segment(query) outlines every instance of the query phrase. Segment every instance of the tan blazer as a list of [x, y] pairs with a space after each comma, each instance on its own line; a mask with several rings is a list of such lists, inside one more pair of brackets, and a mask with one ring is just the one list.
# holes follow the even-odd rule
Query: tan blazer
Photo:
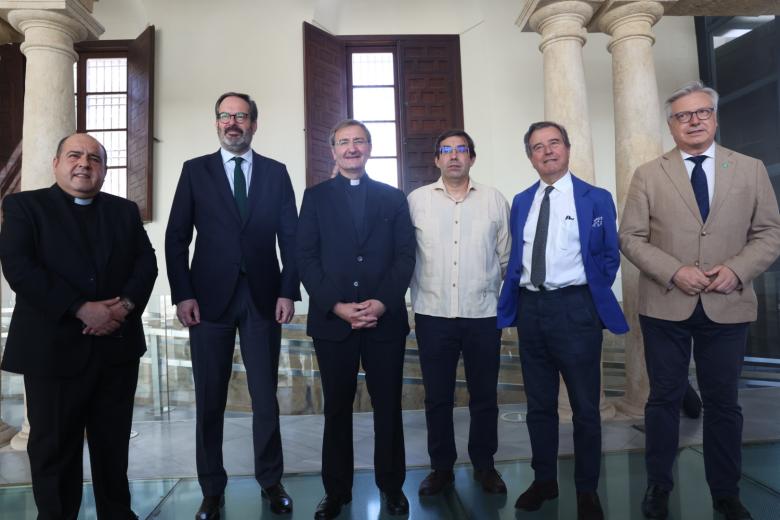
[[696, 265], [705, 272], [718, 264], [729, 266], [741, 280], [741, 286], [730, 294], [702, 293], [700, 297], [707, 316], [716, 323], [736, 323], [754, 321], [757, 316], [757, 302], [751, 281], [767, 269], [780, 253], [780, 215], [775, 195], [763, 162], [716, 145], [715, 160], [715, 188], [707, 221], [703, 223], [680, 151], [676, 148], [639, 167], [633, 175], [619, 229], [621, 252], [640, 270], [638, 311], [641, 315], [678, 322], [691, 316], [700, 296], [689, 296], [677, 288], [671, 281], [677, 270], [684, 265]]

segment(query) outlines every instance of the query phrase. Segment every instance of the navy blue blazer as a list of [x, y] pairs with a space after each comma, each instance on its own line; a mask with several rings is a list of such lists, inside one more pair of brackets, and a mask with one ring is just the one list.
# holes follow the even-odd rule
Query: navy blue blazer
[[[582, 258], [589, 289], [596, 308], [604, 327], [615, 333], [624, 333], [628, 331], [628, 325], [611, 287], [615, 279], [620, 262], [616, 224], [616, 210], [610, 192], [589, 184], [572, 175], [574, 198], [577, 215]], [[497, 316], [499, 328], [516, 326], [519, 297], [519, 283], [522, 272], [523, 231], [539, 182], [515, 196], [511, 207], [510, 224], [512, 243], [509, 263], [499, 299]]]
[[[235, 289], [243, 257], [252, 298], [261, 314], [273, 320], [277, 298], [281, 297], [299, 300], [300, 294], [294, 247], [297, 219], [294, 191], [284, 164], [253, 152], [252, 176], [248, 194], [248, 213], [246, 221], [242, 223], [222, 161], [218, 152], [185, 161], [174, 197], [166, 231], [165, 246], [167, 271], [174, 303], [193, 298], [197, 299], [202, 319], [215, 322], [225, 311]], [[189, 260], [189, 247], [194, 229], [198, 231], [191, 266]], [[282, 263], [281, 269], [277, 255], [277, 239]]]
[[378, 339], [391, 339], [406, 336], [409, 331], [405, 294], [414, 269], [416, 243], [406, 198], [402, 191], [364, 176], [362, 182], [366, 182], [365, 222], [363, 235], [359, 237], [350, 211], [346, 193], [336, 178], [325, 181], [306, 190], [303, 198], [297, 236], [297, 258], [301, 280], [310, 297], [307, 333], [314, 338], [336, 341], [344, 340], [352, 331], [350, 325], [331, 312], [336, 302], [348, 303], [377, 299], [385, 305], [387, 311], [379, 320], [376, 328], [367, 329], [366, 333]]
[[[102, 192], [94, 200], [100, 240], [88, 245], [64, 192], [55, 183], [52, 187], [9, 195], [3, 201], [3, 222], [0, 234], [0, 258], [5, 276], [16, 295], [16, 302], [10, 324], [2, 365], [2, 370], [45, 377], [76, 376], [85, 368], [94, 350], [101, 352], [101, 359], [108, 365], [126, 363], [138, 358], [147, 350], [141, 316], [151, 294], [157, 274], [155, 253], [144, 229], [137, 205], [131, 201]], [[107, 336], [84, 335], [82, 322], [73, 314], [72, 307], [81, 301], [99, 301], [118, 296], [128, 297], [136, 306], [117, 333]]]

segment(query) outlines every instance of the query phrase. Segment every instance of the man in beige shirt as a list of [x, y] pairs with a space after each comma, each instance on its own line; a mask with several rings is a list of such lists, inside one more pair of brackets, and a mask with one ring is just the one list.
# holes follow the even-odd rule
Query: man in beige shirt
[[424, 385], [429, 454], [433, 471], [420, 483], [420, 496], [436, 495], [454, 482], [453, 466], [457, 458], [453, 427], [454, 393], [458, 361], [462, 353], [470, 399], [469, 406], [471, 418], [468, 448], [476, 479], [487, 493], [506, 493], [506, 486], [495, 469], [493, 457], [497, 449], [497, 383], [500, 360], [500, 331], [496, 325], [496, 311], [499, 288], [509, 259], [510, 245], [508, 203], [498, 190], [472, 181], [469, 172], [477, 157], [473, 139], [463, 130], [449, 130], [438, 136], [435, 147], [435, 163], [442, 173], [438, 181], [413, 191], [408, 198], [417, 241], [415, 270], [411, 283], [412, 306], [415, 313], [415, 326]]

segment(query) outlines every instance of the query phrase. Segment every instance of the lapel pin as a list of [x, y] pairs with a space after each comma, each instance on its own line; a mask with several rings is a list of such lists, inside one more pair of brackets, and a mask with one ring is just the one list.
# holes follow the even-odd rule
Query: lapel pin
[[722, 168], [726, 169], [728, 168], [728, 164], [727, 162], [723, 162], [721, 166], [722, 166]]

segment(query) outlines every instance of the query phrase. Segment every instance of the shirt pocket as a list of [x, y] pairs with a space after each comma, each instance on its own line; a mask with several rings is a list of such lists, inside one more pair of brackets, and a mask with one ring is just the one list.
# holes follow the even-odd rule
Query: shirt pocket
[[576, 217], [569, 215], [565, 215], [559, 225], [556, 246], [559, 251], [568, 251], [577, 242], [578, 236], [578, 230]]

